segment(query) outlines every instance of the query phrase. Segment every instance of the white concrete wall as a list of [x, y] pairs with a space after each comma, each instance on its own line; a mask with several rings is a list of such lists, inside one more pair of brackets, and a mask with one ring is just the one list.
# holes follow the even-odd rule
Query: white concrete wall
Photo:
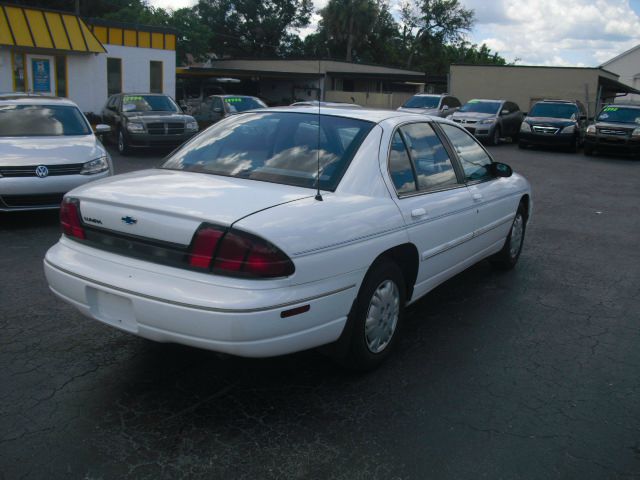
[[[78, 104], [83, 112], [100, 113], [107, 99], [107, 57], [122, 58], [122, 83], [124, 92], [148, 92], [150, 88], [150, 61], [163, 61], [163, 92], [175, 98], [175, 51], [157, 49], [104, 45], [108, 49], [108, 54], [67, 54], [68, 92], [69, 98]], [[8, 48], [0, 48], [0, 93], [12, 92], [13, 88], [11, 64], [11, 52]], [[28, 54], [27, 65], [30, 69], [30, 57], [46, 58], [36, 52]], [[52, 87], [55, 92], [55, 83], [53, 61], [51, 56]], [[31, 88], [32, 75], [28, 75], [29, 88]]]
[[[602, 68], [617, 74], [620, 76], [619, 81], [625, 84], [640, 90], [640, 48], [629, 52], [623, 56], [608, 63], [603, 64]], [[640, 103], [640, 95], [627, 95], [616, 99], [616, 103], [626, 103], [630, 101], [636, 103]]]
[[10, 51], [5, 48], [0, 48], [0, 93], [9, 93], [13, 91], [11, 57]]

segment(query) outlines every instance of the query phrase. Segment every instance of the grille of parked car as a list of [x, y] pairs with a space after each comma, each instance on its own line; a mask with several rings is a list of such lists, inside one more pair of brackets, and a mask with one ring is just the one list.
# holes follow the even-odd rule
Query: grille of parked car
[[606, 135], [612, 135], [623, 136], [627, 135], [628, 132], [625, 130], [614, 129], [600, 128], [602, 129], [598, 129], [598, 133]]
[[0, 201], [10, 208], [30, 207], [37, 206], [56, 206], [61, 203], [64, 195], [63, 193], [55, 193], [51, 194], [16, 195], [3, 195], [0, 197]]
[[[4, 177], [37, 177], [36, 170], [40, 165], [31, 165], [29, 166], [0, 166], [0, 174]], [[83, 165], [81, 162], [76, 164], [50, 165], [45, 165], [48, 171], [47, 176], [76, 175], [79, 174], [82, 169]]]
[[453, 121], [457, 123], [466, 124], [475, 124], [476, 122], [475, 120], [459, 119], [455, 119], [454, 117]]
[[535, 133], [549, 134], [552, 135], [556, 134], [559, 130], [559, 128], [547, 126], [533, 126], [532, 128]]
[[184, 133], [184, 124], [176, 122], [154, 122], [147, 124], [147, 130], [149, 134], [155, 135], [176, 134], [180, 134]]

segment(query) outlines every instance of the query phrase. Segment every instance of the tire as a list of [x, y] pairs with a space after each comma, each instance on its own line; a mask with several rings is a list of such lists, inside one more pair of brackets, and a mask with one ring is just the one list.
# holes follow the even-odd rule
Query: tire
[[500, 144], [500, 136], [501, 132], [500, 131], [500, 127], [496, 127], [492, 136], [490, 140], [489, 139], [489, 144], [492, 145], [496, 146]]
[[[350, 330], [349, 344], [344, 356], [337, 359], [345, 368], [360, 371], [367, 371], [377, 368], [392, 352], [397, 342], [403, 321], [406, 296], [406, 289], [403, 275], [398, 265], [392, 261], [384, 258], [375, 263], [366, 275], [348, 319], [347, 325]], [[379, 309], [382, 302], [383, 311]]]
[[116, 142], [118, 151], [121, 155], [125, 156], [129, 154], [130, 153], [130, 149], [127, 143], [126, 138], [122, 130], [123, 129], [119, 129], [117, 135], [117, 137]]
[[519, 141], [518, 144], [518, 148], [521, 149], [528, 149], [529, 147], [529, 146], [521, 141]]
[[571, 145], [569, 147], [569, 151], [572, 153], [577, 153], [579, 150], [580, 145], [580, 141], [578, 136], [576, 136], [573, 141]]
[[584, 154], [587, 156], [592, 156], [594, 152], [593, 147], [590, 146], [586, 144], [584, 146]]
[[501, 270], [509, 270], [514, 268], [517, 263], [521, 253], [526, 231], [526, 211], [523, 203], [520, 203], [516, 212], [509, 234], [506, 239], [503, 247], [499, 252], [492, 256], [489, 260], [493, 266]]

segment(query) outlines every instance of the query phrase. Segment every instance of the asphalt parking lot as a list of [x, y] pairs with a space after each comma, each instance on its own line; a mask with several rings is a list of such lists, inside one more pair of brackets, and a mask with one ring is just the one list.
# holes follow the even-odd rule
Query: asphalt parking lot
[[[640, 161], [547, 151], [522, 151], [509, 144], [491, 148], [496, 158], [529, 177], [534, 190], [534, 213], [518, 268], [501, 274], [482, 262], [430, 293], [410, 310], [400, 350], [380, 370], [363, 376], [341, 371], [315, 351], [266, 360], [241, 359], [174, 345], [154, 344], [85, 318], [48, 291], [42, 269], [42, 257], [59, 236], [57, 213], [0, 215], [0, 478], [170, 479], [175, 478], [294, 478], [395, 479], [640, 478]], [[117, 173], [155, 165], [161, 155], [153, 152], [134, 157], [115, 157]]]

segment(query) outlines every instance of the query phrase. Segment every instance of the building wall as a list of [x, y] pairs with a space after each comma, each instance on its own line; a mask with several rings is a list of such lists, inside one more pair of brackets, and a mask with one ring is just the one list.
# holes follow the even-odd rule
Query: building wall
[[[636, 89], [640, 90], [640, 48], [630, 51], [618, 58], [603, 64], [602, 68], [620, 75], [619, 81]], [[640, 103], [640, 95], [634, 95], [630, 94], [616, 99], [616, 102], [621, 103], [631, 102], [636, 103]]]
[[388, 109], [396, 109], [405, 103], [405, 102], [414, 95], [411, 93], [398, 92], [389, 94], [381, 93], [351, 92], [329, 90], [325, 92], [325, 100], [331, 102], [337, 102], [354, 103], [364, 107]]
[[591, 117], [595, 114], [598, 83], [599, 75], [606, 76], [616, 80], [616, 75], [608, 74], [599, 69], [575, 68], [528, 67], [508, 67], [452, 65], [450, 69], [450, 92], [464, 102], [474, 98], [504, 99], [516, 102], [523, 111], [527, 112], [535, 101], [546, 98], [555, 99], [576, 99], [584, 103]]

